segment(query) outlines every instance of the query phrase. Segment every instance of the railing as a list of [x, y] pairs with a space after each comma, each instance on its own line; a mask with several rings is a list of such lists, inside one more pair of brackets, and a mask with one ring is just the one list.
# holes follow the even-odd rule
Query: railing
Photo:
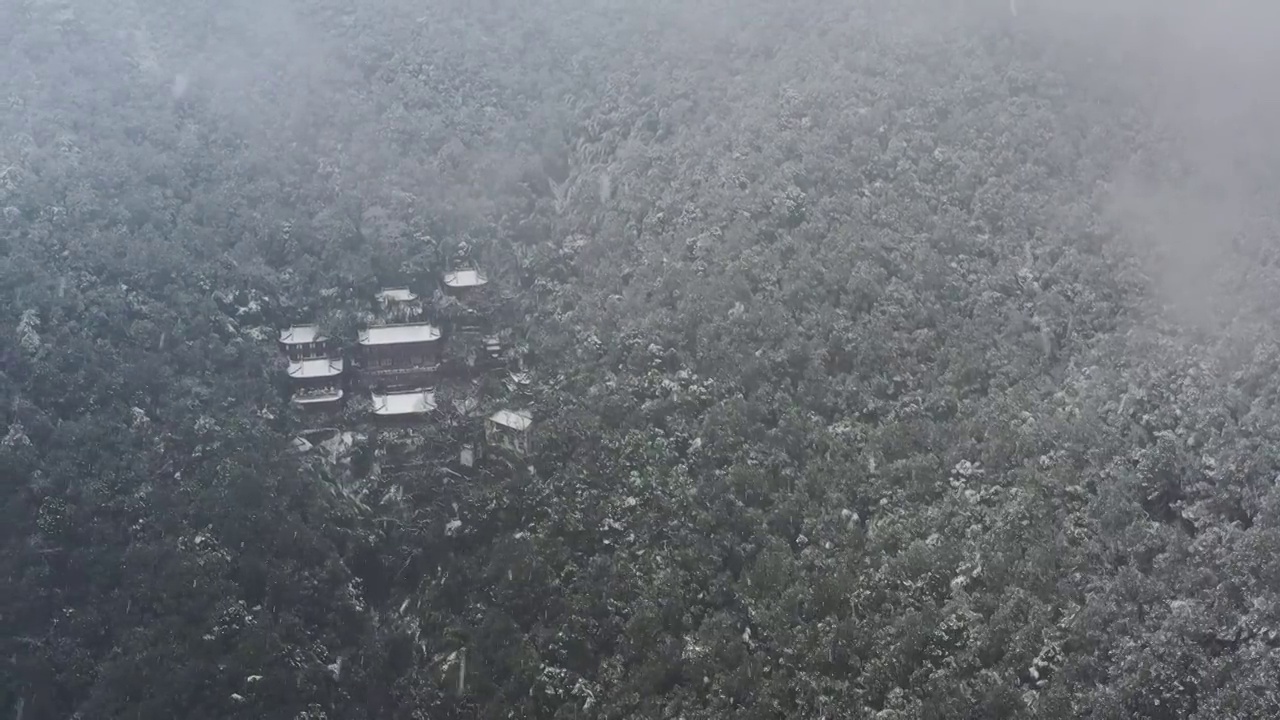
[[402, 366], [384, 367], [375, 365], [362, 367], [360, 371], [373, 375], [389, 376], [420, 373], [426, 374], [438, 372], [441, 364], [437, 362], [431, 365]]

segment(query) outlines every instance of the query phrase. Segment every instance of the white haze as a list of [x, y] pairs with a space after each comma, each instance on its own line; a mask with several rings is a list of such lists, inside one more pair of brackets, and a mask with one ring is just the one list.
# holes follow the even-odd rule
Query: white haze
[[[1003, 25], [1003, 32], [1051, 50], [1065, 75], [1100, 98], [1127, 106], [1139, 133], [1161, 140], [1147, 157], [1116, 158], [1106, 198], [1122, 242], [1138, 255], [1154, 286], [1180, 319], [1203, 327], [1222, 326], [1256, 302], [1262, 280], [1241, 270], [1274, 255], [1275, 209], [1280, 206], [1280, 145], [1272, 139], [1280, 121], [1280, 45], [1274, 32], [1280, 25], [1280, 3], [1257, 0], [910, 0], [896, 5], [880, 0], [849, 3], [850, 13], [893, 6], [899, 36], [919, 29], [921, 37]], [[382, 109], [366, 106], [361, 86], [366, 81], [316, 23], [289, 0], [233, 1], [208, 6], [180, 8], [150, 0], [126, 0], [131, 27], [119, 32], [140, 65], [164, 77], [175, 100], [198, 91], [221, 97], [220, 107], [267, 143], [294, 142], [326, 152], [358, 148], [373, 174], [393, 164], [378, 136]], [[393, 1], [351, 5], [350, 16], [402, 16], [396, 38], [388, 38], [384, 62], [393, 61], [398, 43], [446, 41], [449, 32], [437, 26], [449, 15], [517, 12], [547, 21], [519, 43], [538, 42], [538, 32], [573, 38], [578, 13], [615, 16], [620, 41], [661, 48], [640, 38], [665, 35], [692, 43], [785, 41], [787, 53], [822, 52], [823, 38], [798, 37], [812, 31], [800, 21], [767, 38], [746, 28], [755, 1], [654, 2], [644, 8], [606, 1], [519, 3], [501, 0], [478, 4], [439, 1], [422, 4]], [[149, 29], [174, 22], [201, 24], [208, 40], [202, 48], [173, 48]], [[511, 52], [512, 38], [472, 38], [475, 53]], [[786, 2], [785, 17], [804, 18], [807, 6], [829, 9], [833, 0]], [[95, 4], [70, 2], [69, 6], [93, 16]], [[268, 88], [268, 96], [249, 96], [248, 88]], [[618, 56], [636, 57], [636, 47], [620, 48]], [[345, 126], [334, 127], [331, 117], [344, 117]]]
[[1142, 132], [1161, 139], [1160, 150], [1130, 162], [1118, 162], [1113, 172], [1110, 210], [1119, 225], [1121, 238], [1132, 247], [1175, 317], [1201, 329], [1222, 329], [1246, 312], [1276, 314], [1264, 306], [1269, 274], [1259, 272], [1258, 261], [1269, 261], [1276, 255], [1276, 210], [1280, 208], [1280, 146], [1273, 137], [1280, 122], [1280, 84], [1274, 77], [1280, 66], [1280, 44], [1274, 39], [1280, 18], [1280, 4], [1258, 0], [1215, 2], [1132, 0], [1037, 3], [1041, 23], [1035, 30], [1054, 37], [1094, 73], [1099, 85], [1114, 83], [1114, 92], [1131, 103]]

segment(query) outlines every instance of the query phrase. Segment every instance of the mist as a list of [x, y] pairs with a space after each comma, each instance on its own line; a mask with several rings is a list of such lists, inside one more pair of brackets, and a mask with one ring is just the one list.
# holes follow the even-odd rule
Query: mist
[[1280, 593], [1274, 559], [1280, 498], [1280, 261], [1279, 44], [1280, 6], [1260, 0], [653, 0], [226, 0], [0, 0], [0, 718], [944, 718], [1219, 718], [1280, 716]]
[[1268, 135], [1280, 116], [1280, 93], [1265, 79], [1280, 60], [1280, 52], [1266, 35], [1278, 20], [1277, 9], [1267, 3], [1233, 2], [1209, 7], [1199, 3], [1127, 3], [1101, 4], [1085, 3], [1058, 6], [1038, 19], [1053, 27], [1048, 31], [1081, 58], [1105, 91], [1119, 88], [1130, 105], [1131, 121], [1159, 140], [1141, 156], [1116, 165], [1111, 180], [1112, 203], [1123, 235], [1142, 257], [1156, 285], [1181, 318], [1193, 325], [1222, 328], [1256, 299], [1270, 281], [1250, 272], [1262, 259], [1268, 267], [1275, 257], [1276, 150]]

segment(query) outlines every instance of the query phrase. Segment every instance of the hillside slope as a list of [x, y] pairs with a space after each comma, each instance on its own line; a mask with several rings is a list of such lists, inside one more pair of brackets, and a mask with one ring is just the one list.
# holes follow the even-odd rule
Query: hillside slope
[[[1251, 79], [1266, 55], [1229, 11], [1197, 35], [1185, 17], [1135, 5], [1132, 15], [1047, 3], [905, 1], [512, 2], [280, 0], [218, 4], [18, 0], [0, 5], [0, 297], [0, 396], [7, 432], [0, 446], [0, 709], [31, 718], [725, 718], [1274, 717], [1277, 707], [1280, 410], [1274, 157], [1250, 144], [1276, 107], [1265, 94], [1213, 93], [1214, 113], [1193, 104], [1215, 87], [1212, 66]], [[430, 466], [453, 450], [447, 437], [422, 450], [430, 465], [408, 481], [342, 477], [328, 464], [283, 451], [302, 422], [287, 408], [270, 339], [280, 324], [346, 312], [379, 287], [425, 276], [465, 243], [512, 298], [507, 311], [533, 358], [540, 452], [532, 467], [448, 482]], [[1135, 33], [1154, 26], [1167, 46], [1136, 46]]]

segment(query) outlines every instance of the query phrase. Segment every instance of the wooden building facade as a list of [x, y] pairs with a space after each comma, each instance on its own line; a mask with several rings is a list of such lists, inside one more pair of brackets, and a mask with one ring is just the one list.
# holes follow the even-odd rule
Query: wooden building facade
[[442, 346], [440, 330], [433, 325], [425, 323], [374, 326], [361, 331], [359, 337], [361, 374], [366, 385], [381, 390], [412, 390], [432, 386], [439, 368]]
[[289, 327], [281, 331], [279, 341], [280, 349], [287, 358], [292, 361], [299, 361], [327, 357], [331, 349], [329, 339], [323, 335], [317, 325], [301, 325]]
[[[299, 410], [309, 413], [326, 413], [340, 410], [344, 397], [344, 361], [340, 358], [322, 357], [290, 359], [286, 371], [292, 391], [291, 401]], [[311, 348], [302, 348], [303, 343], [296, 343], [293, 350], [308, 354], [316, 351]]]

